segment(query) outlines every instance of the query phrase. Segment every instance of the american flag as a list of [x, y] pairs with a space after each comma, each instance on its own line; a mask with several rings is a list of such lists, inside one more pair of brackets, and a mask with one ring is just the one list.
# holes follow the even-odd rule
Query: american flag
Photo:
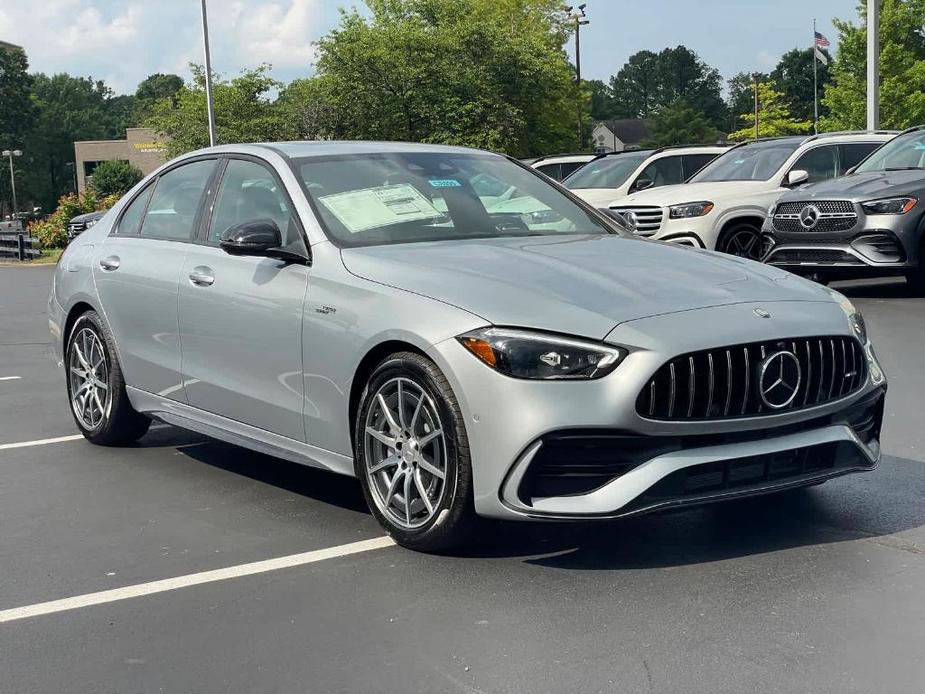
[[822, 34], [817, 31], [814, 32], [815, 38], [815, 45], [818, 47], [826, 48], [830, 46], [830, 41]]

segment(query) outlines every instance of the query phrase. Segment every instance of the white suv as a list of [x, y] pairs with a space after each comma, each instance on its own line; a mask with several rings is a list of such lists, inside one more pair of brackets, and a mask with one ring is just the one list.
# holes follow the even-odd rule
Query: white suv
[[737, 145], [712, 161], [684, 184], [637, 192], [610, 202], [610, 210], [621, 215], [638, 235], [732, 254], [757, 260], [761, 257], [760, 230], [769, 208], [783, 192], [804, 183], [822, 181], [840, 176], [897, 133], [888, 131], [829, 133], [816, 135], [762, 139]]
[[729, 148], [718, 144], [717, 146], [688, 146], [641, 150], [634, 150], [603, 154], [584, 166], [562, 182], [575, 194], [596, 207], [604, 208], [616, 198], [639, 191], [662, 186], [682, 183]]
[[534, 168], [557, 181], [561, 181], [594, 159], [596, 155], [584, 153], [577, 154], [567, 154], [549, 155], [525, 162]]

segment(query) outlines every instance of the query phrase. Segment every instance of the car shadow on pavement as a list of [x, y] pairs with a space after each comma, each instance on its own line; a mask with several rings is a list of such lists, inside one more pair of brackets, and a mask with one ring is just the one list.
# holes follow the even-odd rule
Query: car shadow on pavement
[[917, 298], [903, 278], [880, 278], [881, 279], [845, 282], [835, 282], [831, 283], [831, 288], [850, 298], [887, 299]]

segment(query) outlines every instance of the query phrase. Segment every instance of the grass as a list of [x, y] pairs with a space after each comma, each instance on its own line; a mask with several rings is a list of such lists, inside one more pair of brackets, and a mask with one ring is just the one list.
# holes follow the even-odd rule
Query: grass
[[0, 260], [0, 266], [14, 266], [18, 267], [37, 266], [44, 266], [56, 264], [64, 249], [43, 249], [41, 256], [35, 259], [27, 261], [21, 261], [9, 259]]

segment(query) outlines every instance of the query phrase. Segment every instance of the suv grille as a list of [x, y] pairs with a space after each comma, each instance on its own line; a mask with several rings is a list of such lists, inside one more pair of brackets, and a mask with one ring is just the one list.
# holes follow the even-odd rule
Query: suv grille
[[[860, 344], [851, 337], [834, 336], [778, 340], [706, 350], [683, 355], [662, 366], [638, 396], [636, 406], [638, 414], [646, 418], [666, 420], [715, 419], [787, 412], [836, 400], [857, 391], [866, 382], [866, 363]], [[778, 367], [785, 382], [772, 389]], [[773, 358], [783, 351], [784, 356]]]
[[636, 221], [636, 233], [641, 236], [650, 236], [655, 234], [661, 227], [663, 219], [663, 210], [659, 207], [611, 207], [611, 209], [625, 215], [626, 213], [631, 212], [635, 215]]
[[[776, 230], [788, 233], [801, 232], [841, 232], [851, 230], [857, 224], [857, 214], [852, 203], [848, 201], [817, 201], [812, 202], [785, 202], [778, 205], [773, 217], [773, 225]], [[819, 212], [815, 217], [816, 221], [812, 226], [806, 227], [801, 220], [801, 214], [810, 206]]]

